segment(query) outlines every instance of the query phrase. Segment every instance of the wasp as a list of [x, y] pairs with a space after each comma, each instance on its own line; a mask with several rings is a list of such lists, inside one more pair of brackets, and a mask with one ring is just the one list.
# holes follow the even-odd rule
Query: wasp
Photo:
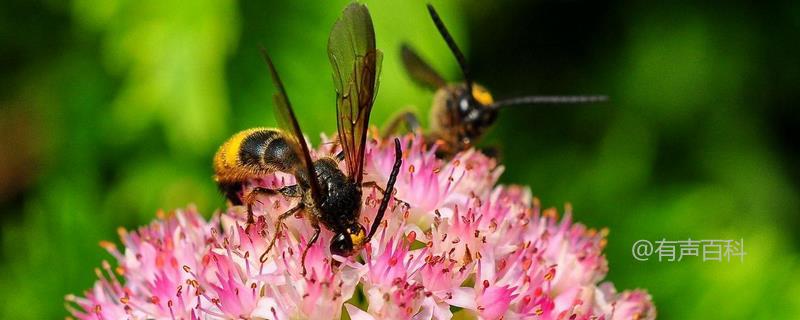
[[[306, 273], [305, 260], [308, 249], [319, 239], [320, 223], [335, 234], [330, 243], [330, 253], [342, 256], [351, 256], [372, 239], [385, 213], [402, 163], [400, 141], [395, 139], [396, 160], [385, 188], [380, 188], [375, 181], [363, 182], [363, 173], [369, 117], [377, 92], [382, 54], [375, 46], [375, 36], [371, 17], [365, 5], [353, 3], [347, 7], [334, 25], [328, 41], [328, 55], [334, 71], [333, 75], [336, 92], [336, 107], [338, 122], [338, 139], [343, 151], [334, 157], [322, 157], [313, 161], [308, 146], [272, 60], [262, 47], [261, 53], [268, 66], [272, 80], [277, 90], [274, 96], [275, 112], [281, 129], [259, 128], [245, 130], [236, 134], [221, 146], [214, 158], [215, 180], [232, 204], [246, 204], [248, 226], [254, 222], [252, 208], [257, 196], [281, 194], [288, 197], [299, 198], [298, 204], [280, 215], [274, 223], [275, 232], [265, 251], [260, 257], [261, 262], [265, 262], [276, 241], [284, 219], [300, 213], [311, 225], [314, 231], [302, 254], [302, 275]], [[277, 171], [290, 173], [296, 178], [297, 184], [275, 190], [256, 186], [239, 200], [239, 194], [250, 179]], [[368, 232], [358, 221], [360, 216], [363, 186], [375, 186], [384, 193], [376, 216]], [[339, 168], [339, 161], [345, 161], [346, 173]]]
[[[507, 106], [526, 104], [586, 103], [607, 101], [607, 97], [599, 95], [579, 96], [525, 96], [496, 101], [488, 90], [483, 86], [474, 82], [466, 59], [432, 5], [428, 4], [427, 8], [435, 25], [459, 64], [464, 80], [456, 83], [449, 83], [407, 44], [401, 45], [401, 54], [403, 65], [413, 81], [424, 87], [435, 90], [430, 116], [431, 127], [425, 138], [429, 143], [438, 142], [440, 155], [444, 156], [451, 155], [471, 147], [495, 121], [499, 110]], [[388, 135], [397, 130], [403, 121], [412, 132], [420, 129], [419, 121], [414, 113], [407, 111], [398, 114], [387, 126], [383, 134]]]

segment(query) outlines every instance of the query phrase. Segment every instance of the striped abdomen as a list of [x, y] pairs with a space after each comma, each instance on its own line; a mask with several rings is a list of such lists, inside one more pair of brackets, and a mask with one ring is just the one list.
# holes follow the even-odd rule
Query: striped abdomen
[[294, 174], [294, 167], [299, 163], [298, 158], [283, 132], [276, 129], [266, 128], [255, 128], [239, 132], [226, 141], [219, 149], [214, 158], [214, 178], [223, 190], [234, 185], [239, 185], [247, 180], [277, 171], [282, 171]]

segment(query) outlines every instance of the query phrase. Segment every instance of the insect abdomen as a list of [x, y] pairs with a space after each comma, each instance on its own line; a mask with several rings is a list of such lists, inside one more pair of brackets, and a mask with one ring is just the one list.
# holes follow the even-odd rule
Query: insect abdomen
[[276, 129], [264, 128], [255, 128], [239, 132], [226, 141], [219, 149], [214, 158], [215, 181], [219, 184], [225, 184], [240, 183], [255, 177], [277, 171], [289, 171], [296, 162], [297, 157], [289, 146], [284, 133]]

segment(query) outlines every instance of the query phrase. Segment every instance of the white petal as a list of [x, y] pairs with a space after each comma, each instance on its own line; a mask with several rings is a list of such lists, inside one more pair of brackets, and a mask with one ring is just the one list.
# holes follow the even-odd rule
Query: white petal
[[376, 320], [373, 316], [357, 307], [350, 304], [345, 304], [345, 307], [347, 311], [350, 318], [350, 319], [355, 320]]
[[412, 317], [412, 320], [428, 320], [432, 319], [433, 313], [433, 299], [429, 298], [426, 298], [421, 305], [421, 307], [419, 311]]
[[[288, 317], [278, 305], [276, 301], [272, 298], [264, 297], [259, 300], [255, 309], [251, 312], [250, 316], [254, 319], [275, 319], [276, 315], [280, 320]], [[274, 309], [275, 310], [275, 314], [271, 311]]]
[[469, 287], [460, 287], [452, 290], [452, 299], [444, 300], [451, 305], [467, 309], [476, 310], [476, 299], [474, 289]]

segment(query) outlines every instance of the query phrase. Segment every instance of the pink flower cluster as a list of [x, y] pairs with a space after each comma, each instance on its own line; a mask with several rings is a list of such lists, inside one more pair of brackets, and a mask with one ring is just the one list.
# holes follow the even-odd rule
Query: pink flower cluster
[[[99, 281], [81, 297], [67, 296], [69, 312], [80, 319], [338, 319], [345, 311], [351, 319], [450, 319], [457, 312], [484, 319], [655, 319], [656, 312], [649, 295], [640, 289], [618, 293], [610, 282], [600, 283], [607, 272], [607, 262], [602, 252], [606, 234], [572, 222], [569, 206], [560, 221], [554, 209], [543, 210], [525, 187], [495, 185], [503, 169], [492, 159], [470, 149], [447, 161], [437, 159], [420, 137], [403, 137], [403, 166], [397, 181], [395, 198], [380, 228], [369, 244], [354, 257], [331, 256], [328, 248], [332, 233], [324, 229], [319, 241], [310, 248], [306, 261], [307, 275], [301, 276], [300, 256], [313, 229], [302, 219], [290, 217], [266, 263], [258, 259], [274, 231], [272, 221], [297, 201], [279, 196], [264, 196], [256, 207], [257, 222], [246, 230], [244, 226], [245, 213], [241, 207], [233, 207], [207, 221], [192, 208], [173, 212], [132, 233], [120, 230], [124, 251], [109, 243], [101, 244], [117, 259], [117, 268], [106, 262], [97, 271]], [[392, 144], [372, 141], [367, 151], [365, 180], [385, 184], [394, 159]], [[383, 195], [377, 190], [365, 189], [361, 223], [368, 228]], [[293, 183], [293, 177], [280, 173], [252, 181], [262, 186], [277, 187]], [[333, 153], [324, 145], [318, 155]]]

